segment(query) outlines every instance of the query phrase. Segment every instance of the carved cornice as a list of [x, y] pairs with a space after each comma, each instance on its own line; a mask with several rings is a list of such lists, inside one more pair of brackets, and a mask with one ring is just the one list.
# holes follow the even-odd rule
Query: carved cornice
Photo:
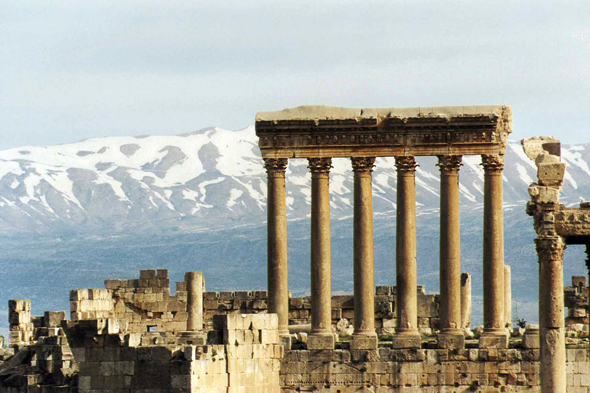
[[373, 168], [375, 167], [374, 162], [375, 164], [375, 157], [351, 157], [352, 168], [354, 172], [364, 173], [368, 173], [372, 172]]
[[563, 257], [564, 251], [566, 247], [565, 243], [561, 237], [550, 237], [546, 238], [539, 238], [535, 239], [536, 248], [539, 259], [539, 261], [563, 261]]
[[417, 164], [414, 156], [396, 156], [395, 159], [395, 165], [398, 172], [412, 173], [415, 172], [418, 165]]
[[439, 161], [436, 165], [438, 166], [441, 172], [448, 173], [457, 173], [462, 165], [462, 155], [439, 155], [438, 157]]
[[503, 154], [507, 145], [508, 136], [512, 130], [511, 109], [507, 107], [484, 108], [470, 107], [458, 107], [454, 108], [423, 108], [419, 110], [401, 110], [372, 116], [366, 111], [355, 112], [343, 117], [337, 108], [334, 116], [318, 114], [313, 111], [302, 117], [295, 117], [278, 113], [271, 116], [263, 113], [256, 121], [256, 132], [263, 157], [340, 157], [363, 156], [430, 156], [447, 154], [462, 155]]
[[482, 157], [482, 161], [481, 165], [487, 173], [501, 173], [504, 167], [504, 155], [487, 155], [485, 154], [480, 157]]
[[284, 158], [264, 158], [265, 166], [268, 176], [275, 177], [284, 177], [285, 173], [288, 163], [288, 159]]
[[330, 170], [333, 166], [332, 165], [332, 158], [308, 158], [308, 167], [312, 174], [329, 174]]

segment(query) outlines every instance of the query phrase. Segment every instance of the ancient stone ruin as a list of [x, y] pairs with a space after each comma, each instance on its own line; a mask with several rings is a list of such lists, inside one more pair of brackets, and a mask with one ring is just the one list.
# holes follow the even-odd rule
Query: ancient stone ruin
[[[572, 287], [563, 289], [562, 252], [566, 244], [590, 244], [590, 211], [584, 203], [580, 208], [567, 208], [559, 204], [559, 189], [563, 181], [564, 166], [559, 159], [559, 142], [548, 138], [522, 141], [526, 154], [537, 163], [539, 180], [528, 188], [532, 198], [526, 211], [534, 217], [540, 266], [540, 325], [511, 330], [510, 267], [503, 264], [502, 173], [507, 138], [511, 131], [511, 108], [504, 106], [390, 109], [353, 109], [312, 106], [257, 114], [256, 130], [268, 177], [268, 291], [207, 292], [201, 272], [187, 272], [172, 295], [167, 269], [141, 271], [138, 279], [106, 279], [105, 289], [75, 289], [70, 292], [70, 319], [63, 310], [33, 317], [29, 300], [9, 300], [10, 349], [0, 351], [0, 392], [82, 392], [87, 393], [310, 392], [341, 393], [364, 392], [394, 393], [422, 392], [590, 392], [590, 366], [587, 347], [582, 342], [588, 331], [588, 289], [584, 280], [575, 277]], [[471, 276], [460, 271], [459, 222], [459, 177], [462, 155], [481, 155], [485, 175], [484, 204], [484, 327], [471, 330]], [[417, 284], [416, 247], [415, 155], [436, 155], [441, 173], [441, 201], [440, 294], [429, 294]], [[311, 296], [290, 297], [288, 279], [285, 177], [288, 159], [307, 158], [312, 179], [311, 212]], [[331, 289], [329, 177], [332, 157], [350, 157], [354, 178], [354, 294], [333, 296]], [[376, 157], [395, 157], [398, 176], [396, 267], [396, 286], [374, 286], [371, 173]], [[564, 304], [570, 309], [564, 320]]]

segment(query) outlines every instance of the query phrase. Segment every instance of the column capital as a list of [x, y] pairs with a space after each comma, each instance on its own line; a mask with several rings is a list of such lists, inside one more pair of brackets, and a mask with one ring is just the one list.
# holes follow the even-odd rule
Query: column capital
[[372, 172], [374, 166], [375, 157], [351, 157], [352, 167], [354, 172], [361, 173], [366, 173], [368, 174]]
[[413, 173], [417, 170], [415, 169], [419, 166], [417, 164], [414, 156], [396, 156], [395, 159], [395, 165], [398, 172], [403, 173]]
[[504, 155], [485, 155], [485, 154], [480, 157], [482, 157], [482, 161], [481, 165], [487, 173], [501, 173], [504, 167]]
[[275, 176], [284, 177], [285, 173], [288, 163], [288, 158], [263, 158], [265, 164], [265, 168], [269, 176]]
[[458, 174], [459, 170], [462, 165], [462, 155], [439, 155], [438, 158], [439, 161], [437, 165], [442, 173], [453, 174]]
[[332, 162], [332, 158], [308, 158], [308, 167], [313, 175], [318, 174], [323, 174], [328, 175], [332, 167], [333, 169]]
[[548, 237], [546, 238], [539, 238], [535, 239], [535, 243], [537, 252], [539, 257], [539, 261], [562, 261], [564, 252], [566, 245], [561, 237]]

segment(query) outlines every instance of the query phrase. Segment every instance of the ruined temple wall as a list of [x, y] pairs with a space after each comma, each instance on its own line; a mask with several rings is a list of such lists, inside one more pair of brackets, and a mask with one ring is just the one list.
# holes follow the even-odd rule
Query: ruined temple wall
[[[204, 319], [211, 326], [213, 315], [250, 314], [266, 313], [268, 309], [268, 298], [267, 291], [237, 291], [233, 292], [204, 292]], [[395, 325], [395, 286], [377, 286], [375, 300], [375, 324], [379, 334], [384, 335], [393, 333]], [[423, 287], [419, 285], [417, 289], [418, 307], [418, 321], [420, 331], [425, 334], [431, 334], [433, 330], [438, 328], [439, 322], [439, 312], [438, 295], [426, 294]], [[342, 319], [347, 319], [352, 326], [354, 318], [354, 295], [334, 295], [332, 299], [332, 322], [334, 327]], [[311, 297], [290, 297], [289, 302], [289, 318], [290, 324], [309, 324], [311, 319]]]
[[88, 338], [87, 334], [92, 327], [84, 326], [78, 340], [74, 339], [74, 353], [80, 365], [79, 393], [109, 393], [113, 392], [162, 393], [166, 392], [185, 393], [224, 393], [231, 392], [256, 393], [260, 392], [279, 393], [279, 375], [280, 361], [284, 353], [283, 346], [278, 343], [278, 320], [274, 315], [242, 315], [217, 317], [215, 322], [216, 334], [210, 336], [219, 341], [205, 346], [184, 345], [168, 341], [170, 335], [151, 333], [119, 335], [97, 330]]
[[[394, 393], [409, 392], [432, 393], [444, 391], [455, 392], [486, 392], [490, 393], [511, 392], [540, 392], [540, 351], [536, 349], [481, 350], [477, 349], [454, 350], [436, 349], [408, 350], [396, 350], [388, 348], [380, 348], [376, 351], [335, 350], [331, 351], [288, 351], [281, 362], [280, 381], [283, 393], [294, 393], [302, 390], [320, 393], [350, 393], [362, 391], [363, 387], [371, 386], [373, 390], [382, 393]], [[585, 393], [590, 392], [589, 362], [587, 349], [567, 349], [567, 380], [569, 393]]]
[[70, 300], [72, 320], [82, 320], [115, 318], [125, 323], [129, 332], [140, 333], [150, 330], [174, 332], [184, 331], [187, 327], [187, 294], [186, 281], [176, 282], [176, 295], [170, 295], [170, 282], [167, 269], [149, 270], [140, 270], [139, 279], [121, 280], [105, 280], [105, 289], [79, 289], [71, 291]]

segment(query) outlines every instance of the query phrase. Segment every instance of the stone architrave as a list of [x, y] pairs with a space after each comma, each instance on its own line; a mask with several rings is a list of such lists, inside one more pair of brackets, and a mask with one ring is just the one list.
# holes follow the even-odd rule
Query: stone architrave
[[417, 165], [414, 156], [396, 156], [397, 182], [396, 236], [396, 310], [397, 324], [396, 333], [392, 339], [392, 347], [397, 348], [420, 348], [421, 340], [418, 328], [417, 301], [416, 231], [415, 173]]
[[268, 222], [267, 226], [268, 242], [267, 246], [268, 254], [268, 312], [278, 314], [279, 335], [289, 337], [288, 325], [289, 303], [288, 274], [287, 228], [285, 174], [289, 159], [283, 158], [264, 158], [265, 166], [267, 173], [267, 186], [268, 190], [267, 215]]
[[503, 223], [503, 181], [504, 155], [482, 155], [482, 165], [484, 169], [484, 214], [483, 261], [484, 295], [484, 331], [480, 339], [480, 348], [508, 348], [508, 338], [504, 313], [505, 298], [504, 271], [504, 246]]
[[308, 158], [312, 178], [311, 213], [311, 329], [308, 339], [308, 349], [333, 349], [335, 342], [331, 324], [331, 250], [329, 184], [329, 173], [332, 166], [332, 158]]
[[461, 287], [460, 238], [459, 171], [462, 161], [462, 156], [454, 155], [439, 156], [438, 165], [441, 175], [440, 220], [440, 332], [438, 336], [438, 346], [442, 348], [455, 349], [464, 347], [465, 338], [461, 320]]
[[354, 331], [351, 345], [351, 349], [376, 349], [378, 344], [375, 328], [375, 315], [374, 264], [373, 225], [372, 192], [372, 173], [375, 157], [356, 157], [351, 159], [354, 173], [354, 276]]

